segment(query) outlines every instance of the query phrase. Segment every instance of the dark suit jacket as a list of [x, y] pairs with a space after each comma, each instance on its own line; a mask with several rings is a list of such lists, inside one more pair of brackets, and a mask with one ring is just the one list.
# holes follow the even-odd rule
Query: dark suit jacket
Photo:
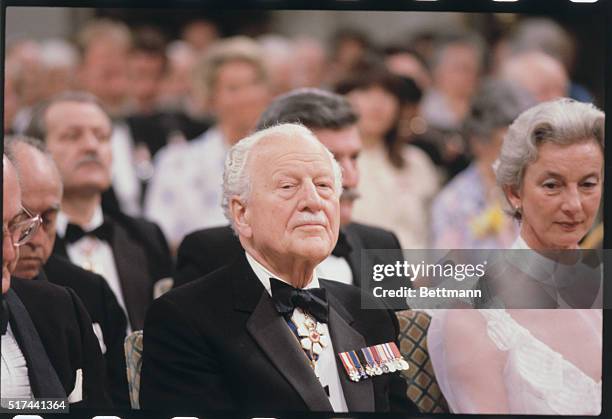
[[[127, 309], [129, 322], [133, 330], [143, 329], [146, 310], [153, 299], [153, 286], [156, 281], [163, 278], [172, 276], [172, 263], [168, 246], [163, 234], [157, 225], [143, 219], [133, 218], [121, 213], [105, 214], [105, 222], [109, 222], [112, 227], [112, 239], [111, 246]], [[55, 242], [53, 253], [68, 258], [65, 241], [58, 236]]]
[[[140, 394], [141, 406], [146, 409], [173, 409], [188, 412], [212, 410], [248, 410], [250, 414], [272, 411], [333, 411], [328, 399], [306, 357], [283, 317], [278, 314], [269, 295], [243, 256], [239, 260], [203, 278], [171, 291], [153, 302], [148, 314], [144, 332], [144, 347]], [[386, 310], [361, 310], [361, 292], [355, 287], [323, 279], [319, 281], [327, 291], [330, 308], [328, 325], [335, 352], [341, 352], [396, 340], [398, 335], [398, 324], [393, 312]], [[355, 383], [349, 380], [337, 356], [338, 372], [349, 411], [382, 411], [397, 410], [414, 412], [416, 408], [406, 398], [406, 383], [398, 374], [385, 374]]]
[[[44, 355], [33, 351], [32, 341], [41, 343], [63, 389], [64, 397], [68, 396], [75, 387], [77, 370], [81, 368], [83, 379], [83, 401], [74, 405], [80, 407], [108, 407], [112, 405], [105, 388], [105, 361], [101, 353], [98, 341], [93, 331], [91, 320], [81, 301], [71, 289], [59, 286], [46, 281], [36, 281], [13, 278], [9, 292], [14, 294], [6, 297], [11, 312], [10, 323], [28, 364], [29, 376], [34, 396], [40, 398], [39, 388], [54, 380], [52, 373], [39, 374], [40, 369], [31, 369], [29, 364], [38, 362], [32, 356], [41, 359]], [[17, 311], [20, 307], [25, 309], [36, 331], [25, 331], [23, 317], [19, 322]]]
[[[200, 230], [186, 236], [180, 245], [178, 252], [174, 286], [179, 286], [194, 280], [232, 262], [243, 255], [244, 251], [238, 239], [234, 234], [230, 226], [224, 226]], [[347, 261], [350, 267], [355, 286], [361, 285], [361, 249], [392, 249], [397, 250], [401, 249], [398, 239], [391, 231], [356, 223], [351, 223], [341, 229], [341, 231], [351, 248]], [[398, 254], [389, 254], [390, 259]]]
[[58, 255], [52, 255], [44, 266], [43, 270], [39, 275], [39, 279], [46, 279], [55, 284], [71, 288], [82, 301], [93, 323], [97, 323], [101, 329], [106, 350], [104, 354], [107, 367], [107, 388], [115, 407], [130, 407], [124, 350], [124, 342], [126, 335], [127, 320], [112, 291], [103, 277], [79, 267]]
[[126, 118], [126, 122], [129, 127], [134, 144], [145, 144], [153, 157], [162, 147], [166, 146], [170, 137], [176, 134], [182, 134], [185, 139], [190, 140], [197, 137], [207, 130], [211, 126], [213, 121], [209, 120], [194, 120], [184, 113], [178, 112], [156, 112], [148, 115], [132, 115]]

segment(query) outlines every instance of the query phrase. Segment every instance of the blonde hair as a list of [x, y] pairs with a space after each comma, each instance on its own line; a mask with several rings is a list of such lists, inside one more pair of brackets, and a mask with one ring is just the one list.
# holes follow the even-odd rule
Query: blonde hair
[[228, 62], [241, 61], [251, 64], [255, 69], [260, 80], [267, 81], [267, 74], [262, 57], [262, 52], [258, 44], [254, 41], [247, 37], [239, 36], [222, 40], [214, 43], [196, 63], [193, 72], [193, 77], [194, 89], [205, 99], [209, 99], [212, 91], [215, 86], [220, 68]]

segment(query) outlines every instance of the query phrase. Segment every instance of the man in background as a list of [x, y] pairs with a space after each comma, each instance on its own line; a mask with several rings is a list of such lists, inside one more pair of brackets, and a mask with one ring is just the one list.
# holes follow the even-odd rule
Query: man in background
[[83, 302], [91, 318], [94, 332], [99, 342], [101, 351], [105, 358], [107, 369], [107, 390], [113, 401], [115, 407], [129, 407], [128, 391], [123, 343], [125, 338], [126, 318], [114, 295], [103, 277], [80, 268], [62, 257], [51, 254], [56, 236], [56, 223], [61, 203], [63, 191], [60, 175], [50, 154], [46, 151], [44, 143], [36, 139], [20, 136], [5, 137], [5, 150], [13, 155], [21, 176], [22, 206], [41, 218], [41, 225], [28, 242], [20, 247], [20, 256], [13, 275], [21, 279], [49, 281], [55, 284], [71, 288]]
[[110, 119], [94, 96], [84, 92], [67, 92], [52, 99], [37, 110], [29, 131], [31, 136], [43, 139], [56, 164], [61, 176], [64, 190], [60, 211], [57, 218], [57, 236], [53, 252], [70, 259], [73, 263], [103, 276], [112, 290], [119, 304], [127, 315], [129, 329], [138, 330], [143, 327], [145, 312], [153, 297], [153, 288], [156, 281], [170, 276], [172, 272], [171, 260], [165, 239], [157, 226], [145, 220], [131, 217], [119, 211], [102, 211], [102, 193], [110, 187], [113, 152], [111, 145], [112, 124]]
[[18, 398], [52, 398], [65, 399], [75, 407], [110, 407], [110, 401], [105, 391], [105, 365], [98, 343], [91, 326], [91, 320], [80, 300], [71, 289], [58, 286], [46, 281], [30, 281], [10, 277], [15, 269], [19, 255], [19, 247], [23, 245], [35, 234], [40, 224], [40, 216], [32, 216], [22, 205], [18, 174], [12, 162], [3, 154], [3, 191], [2, 296], [0, 300], [1, 366], [1, 386], [3, 399]]

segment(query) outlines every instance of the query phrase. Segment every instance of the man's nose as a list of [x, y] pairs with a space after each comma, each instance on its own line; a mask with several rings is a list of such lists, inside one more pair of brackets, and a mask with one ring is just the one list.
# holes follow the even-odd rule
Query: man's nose
[[42, 225], [41, 225], [32, 236], [25, 245], [28, 245], [33, 248], [40, 246], [42, 246], [43, 241], [47, 239], [47, 236], [45, 230]]
[[346, 188], [358, 188], [359, 174], [355, 160], [350, 159], [346, 159], [341, 162], [343, 187]]
[[97, 151], [99, 144], [99, 140], [95, 134], [93, 132], [89, 131], [84, 131], [81, 143], [84, 148], [88, 150]]
[[322, 199], [317, 188], [316, 184], [309, 182], [305, 182], [302, 186], [300, 192], [301, 196], [300, 209], [301, 211], [308, 210], [312, 212], [320, 211], [322, 208]]

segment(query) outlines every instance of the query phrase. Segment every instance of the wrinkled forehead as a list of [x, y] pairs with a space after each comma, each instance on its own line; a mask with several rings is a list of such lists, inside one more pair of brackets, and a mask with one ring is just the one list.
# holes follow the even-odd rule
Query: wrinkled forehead
[[333, 171], [331, 158], [327, 150], [314, 136], [308, 137], [292, 134], [275, 134], [261, 140], [255, 145], [251, 151], [250, 162], [251, 173], [269, 172], [280, 167], [284, 167], [288, 166], [298, 169], [302, 166], [314, 166], [327, 169], [332, 173]]
[[44, 116], [46, 124], [50, 126], [85, 125], [97, 125], [105, 129], [111, 129], [112, 123], [110, 119], [107, 115], [97, 104], [89, 102], [67, 101], [52, 103], [46, 111]]

